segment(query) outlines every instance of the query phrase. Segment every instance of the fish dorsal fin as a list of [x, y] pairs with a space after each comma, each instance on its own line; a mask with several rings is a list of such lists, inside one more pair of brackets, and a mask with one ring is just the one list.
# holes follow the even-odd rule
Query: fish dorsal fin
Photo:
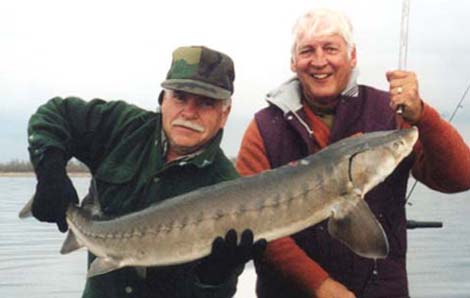
[[333, 214], [328, 223], [328, 230], [331, 236], [342, 242], [357, 254], [364, 257], [371, 258], [384, 258], [388, 255], [389, 247], [387, 238], [382, 227], [371, 211], [366, 202], [358, 194], [352, 193], [345, 197], [345, 201], [337, 205], [333, 212]]
[[109, 257], [103, 258], [105, 257], [97, 257], [90, 265], [89, 270], [88, 268], [87, 278], [91, 278], [92, 277], [110, 272], [121, 268], [124, 267], [119, 260], [114, 258]]
[[65, 240], [62, 246], [60, 253], [62, 254], [66, 254], [76, 250], [85, 246], [81, 243], [80, 242], [73, 232], [73, 231], [69, 229], [69, 231]]

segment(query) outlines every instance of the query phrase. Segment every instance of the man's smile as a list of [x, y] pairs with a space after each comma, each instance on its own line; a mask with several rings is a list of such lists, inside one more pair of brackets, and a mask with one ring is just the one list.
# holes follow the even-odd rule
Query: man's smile
[[334, 74], [330, 73], [318, 73], [316, 74], [311, 74], [310, 76], [316, 80], [325, 80]]

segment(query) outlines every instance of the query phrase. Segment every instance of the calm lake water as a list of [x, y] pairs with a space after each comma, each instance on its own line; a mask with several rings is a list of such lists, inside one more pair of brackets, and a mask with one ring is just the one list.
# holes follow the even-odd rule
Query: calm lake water
[[[67, 298], [80, 297], [85, 280], [86, 266], [86, 255], [84, 250], [61, 256], [59, 252], [65, 235], [58, 232], [54, 225], [41, 223], [33, 219], [19, 220], [17, 214], [34, 191], [35, 181], [34, 177], [0, 177], [0, 297], [50, 298], [55, 297]], [[470, 298], [470, 224], [467, 220], [470, 216], [470, 192], [451, 195], [445, 195], [430, 191], [420, 184], [411, 198], [412, 206], [408, 206], [408, 215], [409, 219], [442, 221], [445, 227], [441, 229], [422, 229], [410, 230], [408, 234], [409, 242], [408, 264], [411, 298]], [[250, 263], [240, 278], [237, 298], [254, 297], [255, 273]], [[80, 195], [83, 196], [87, 191], [89, 178], [81, 177], [72, 179]]]

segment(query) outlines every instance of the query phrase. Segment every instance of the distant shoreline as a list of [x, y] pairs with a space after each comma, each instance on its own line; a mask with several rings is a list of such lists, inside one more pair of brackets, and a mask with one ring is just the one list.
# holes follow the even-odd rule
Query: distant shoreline
[[[0, 177], [34, 177], [36, 173], [32, 172], [0, 172]], [[91, 175], [90, 173], [84, 172], [70, 172], [67, 174], [71, 177], [90, 177]]]

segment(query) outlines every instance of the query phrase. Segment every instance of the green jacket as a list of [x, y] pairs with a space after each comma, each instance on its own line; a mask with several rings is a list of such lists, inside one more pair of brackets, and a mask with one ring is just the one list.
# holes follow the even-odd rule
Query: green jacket
[[[108, 102], [98, 99], [86, 102], [78, 98], [53, 98], [45, 104], [31, 117], [28, 128], [30, 157], [34, 167], [39, 163], [45, 150], [50, 147], [56, 147], [63, 150], [68, 158], [75, 157], [88, 166], [97, 183], [100, 204], [104, 215], [117, 216], [145, 208], [153, 203], [206, 186], [239, 177], [237, 172], [220, 148], [222, 130], [200, 153], [165, 164], [164, 155], [166, 144], [161, 125], [161, 114], [147, 111], [121, 101]], [[140, 278], [133, 268], [125, 268], [87, 280], [83, 297], [229, 297], [235, 293], [238, 276], [243, 268], [238, 269], [223, 285], [212, 286], [200, 284], [194, 273], [196, 262], [175, 266], [147, 268], [147, 278]], [[95, 257], [89, 253], [89, 262]]]

